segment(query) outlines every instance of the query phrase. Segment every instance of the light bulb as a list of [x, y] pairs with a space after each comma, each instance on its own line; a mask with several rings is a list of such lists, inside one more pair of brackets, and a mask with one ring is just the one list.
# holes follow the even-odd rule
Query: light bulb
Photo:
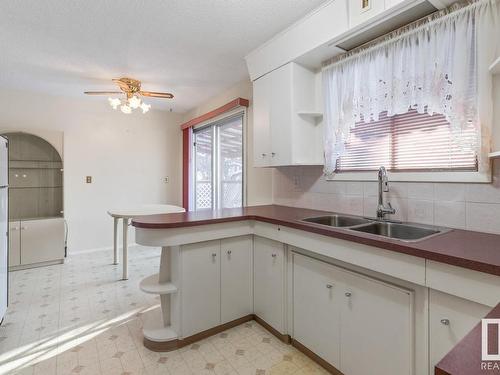
[[144, 103], [142, 103], [141, 106], [140, 106], [143, 112], [143, 114], [148, 112], [150, 110], [151, 106], [151, 105]]
[[121, 103], [120, 99], [116, 98], [110, 98], [112, 97], [108, 98], [109, 103], [114, 110], [116, 110]]
[[125, 114], [129, 114], [133, 112], [132, 111], [131, 107], [126, 104], [125, 104], [120, 107], [121, 111]]
[[128, 99], [128, 104], [132, 109], [136, 109], [140, 107], [138, 106], [141, 106], [142, 102], [140, 98], [135, 95]]

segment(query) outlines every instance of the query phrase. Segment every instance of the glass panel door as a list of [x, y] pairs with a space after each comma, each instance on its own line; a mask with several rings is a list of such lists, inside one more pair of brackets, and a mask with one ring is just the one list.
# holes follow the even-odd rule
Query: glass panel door
[[243, 145], [243, 113], [196, 130], [193, 131], [194, 144], [193, 150], [194, 160], [193, 173], [194, 171], [192, 198], [195, 210], [204, 209], [216, 209], [241, 207], [243, 203], [244, 174]]
[[241, 207], [243, 204], [243, 129], [242, 118], [240, 117], [220, 126], [218, 130], [219, 151], [218, 166], [220, 185], [218, 200], [219, 204], [219, 208], [230, 208]]
[[195, 198], [194, 200], [195, 210], [202, 209], [213, 208], [214, 185], [213, 180], [213, 153], [214, 149], [213, 134], [213, 129], [210, 127], [195, 132], [193, 136], [194, 140], [194, 184]]

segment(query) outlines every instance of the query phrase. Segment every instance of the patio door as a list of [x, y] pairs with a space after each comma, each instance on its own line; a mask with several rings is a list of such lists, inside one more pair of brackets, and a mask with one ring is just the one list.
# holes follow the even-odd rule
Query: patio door
[[195, 210], [206, 209], [216, 209], [240, 207], [243, 205], [244, 175], [243, 130], [243, 112], [236, 115], [193, 130], [193, 173], [192, 200]]

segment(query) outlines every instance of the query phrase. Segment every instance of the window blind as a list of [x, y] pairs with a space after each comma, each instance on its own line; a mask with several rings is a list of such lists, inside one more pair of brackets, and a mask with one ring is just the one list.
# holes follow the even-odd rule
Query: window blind
[[[478, 171], [477, 153], [470, 149], [465, 149], [457, 143], [448, 122], [444, 116], [436, 114], [430, 115], [412, 110], [405, 114], [388, 117], [386, 112], [381, 113], [379, 121], [367, 123], [363, 122], [356, 123], [346, 144], [346, 152], [338, 160], [336, 166], [336, 173], [358, 171], [373, 171], [383, 166], [392, 171], [410, 171], [414, 172], [423, 171]], [[470, 139], [477, 137], [477, 131], [471, 127], [463, 130], [461, 137], [470, 137]]]

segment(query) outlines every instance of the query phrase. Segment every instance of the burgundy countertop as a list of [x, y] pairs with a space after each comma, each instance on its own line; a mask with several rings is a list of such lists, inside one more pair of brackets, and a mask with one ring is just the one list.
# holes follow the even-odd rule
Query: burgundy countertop
[[[481, 337], [482, 333], [481, 322], [479, 322], [477, 326], [458, 343], [435, 367], [435, 375], [480, 375], [495, 374], [499, 373], [500, 361], [492, 361], [490, 362], [481, 360], [482, 353], [481, 352], [482, 342]], [[497, 331], [496, 326], [492, 326], [488, 337], [490, 353], [494, 353], [498, 352], [498, 335], [491, 331]], [[485, 317], [489, 319], [500, 319], [500, 303]]]
[[145, 216], [133, 220], [132, 224], [137, 228], [158, 229], [178, 228], [245, 220], [255, 220], [302, 230], [309, 232], [364, 244], [452, 265], [500, 276], [500, 235], [489, 234], [462, 230], [454, 230], [417, 242], [405, 242], [340, 228], [335, 228], [299, 221], [305, 218], [330, 214], [330, 212], [274, 205], [267, 205], [221, 210], [217, 211], [207, 210], [192, 212]]

